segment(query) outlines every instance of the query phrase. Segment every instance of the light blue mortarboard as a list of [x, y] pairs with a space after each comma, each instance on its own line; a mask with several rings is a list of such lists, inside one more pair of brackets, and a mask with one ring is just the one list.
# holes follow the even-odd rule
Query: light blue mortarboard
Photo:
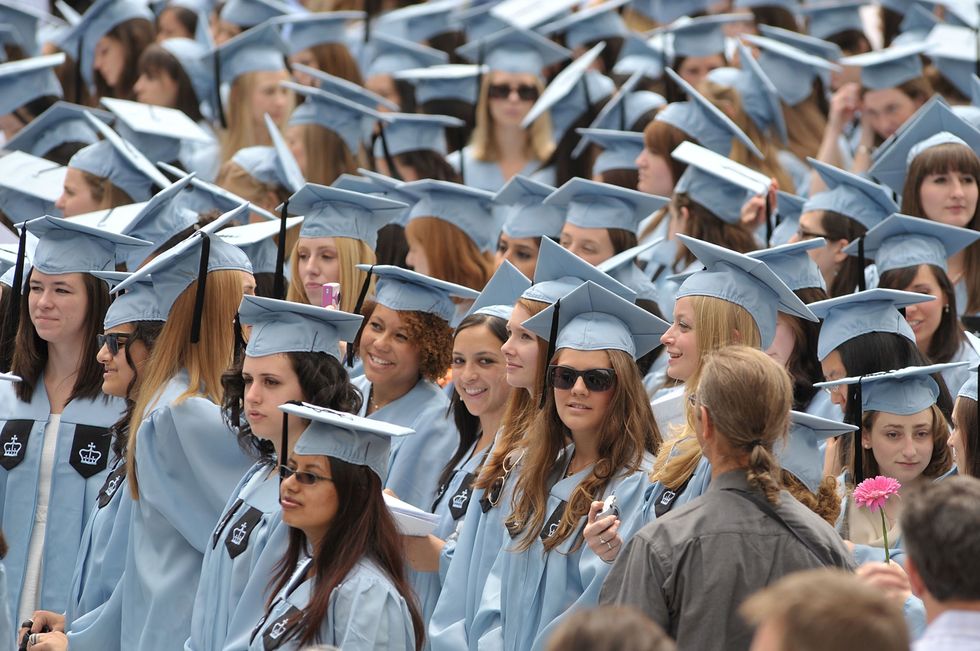
[[[409, 208], [405, 210], [401, 217], [396, 223], [404, 227], [408, 224], [410, 209], [420, 199], [417, 195], [409, 192], [404, 189], [405, 182], [364, 168], [358, 168], [358, 174], [374, 186], [373, 194], [406, 204]], [[350, 189], [356, 191], [361, 191], [351, 186], [339, 184], [343, 175], [332, 185], [341, 189]]]
[[263, 24], [242, 32], [213, 50], [209, 57], [217, 59], [217, 65], [213, 66], [218, 73], [214, 88], [218, 93], [222, 84], [232, 84], [238, 77], [251, 72], [276, 72], [286, 70], [285, 55], [287, 47], [272, 24]]
[[565, 221], [565, 212], [563, 208], [545, 204], [544, 200], [555, 191], [554, 187], [520, 175], [515, 175], [498, 191], [493, 200], [496, 206], [503, 206], [503, 220], [502, 231], [510, 238], [558, 238]]
[[821, 247], [826, 244], [824, 238], [814, 238], [798, 242], [776, 246], [747, 253], [749, 257], [765, 262], [774, 273], [793, 291], [809, 288], [818, 288], [826, 290], [826, 284], [820, 269], [810, 257], [807, 251]]
[[169, 38], [157, 43], [175, 58], [189, 78], [198, 102], [210, 107], [212, 100], [213, 90], [215, 82], [213, 67], [207, 65], [209, 51], [206, 46], [192, 39], [186, 38]]
[[[193, 283], [198, 280], [205, 240], [209, 240], [206, 273], [222, 270], [236, 270], [251, 273], [252, 268], [245, 254], [236, 247], [215, 236], [216, 231], [231, 221], [239, 219], [246, 214], [250, 206], [246, 204], [224, 215], [204, 226], [189, 237], [151, 260], [114, 288], [113, 292], [118, 293], [146, 276], [150, 276], [160, 308], [169, 313], [178, 297]], [[195, 342], [199, 333], [191, 332], [191, 341]]]
[[605, 46], [605, 42], [600, 42], [590, 50], [576, 59], [559, 73], [546, 88], [522, 121], [521, 126], [526, 129], [545, 112], [549, 112], [552, 124], [552, 134], [554, 141], [559, 142], [577, 120], [588, 111], [613, 94], [615, 87], [614, 82], [603, 74], [589, 68], [598, 58]]
[[658, 79], [662, 77], [666, 62], [666, 56], [663, 50], [663, 43], [656, 43], [652, 41], [645, 40], [631, 33], [625, 35], [618, 59], [612, 70], [613, 74], [624, 75], [632, 75], [637, 74], [652, 79]]
[[968, 398], [978, 402], [978, 381], [980, 381], [980, 376], [978, 376], [978, 368], [975, 366], [969, 369], [970, 371], [968, 379], [960, 388], [958, 392], [958, 396]]
[[925, 104], [891, 137], [881, 147], [869, 171], [870, 175], [892, 188], [897, 194], [902, 192], [908, 168], [916, 156], [930, 146], [936, 146], [956, 141], [948, 136], [934, 138], [942, 134], [950, 134], [961, 140], [974, 152], [980, 151], [980, 131], [956, 115], [937, 95]]
[[280, 28], [283, 39], [287, 46], [287, 53], [291, 56], [301, 51], [323, 44], [334, 43], [347, 45], [346, 28], [351, 21], [363, 20], [365, 14], [361, 11], [337, 11], [318, 13], [296, 13], [284, 15], [272, 19], [271, 23]]
[[296, 352], [324, 352], [340, 360], [339, 341], [349, 342], [353, 341], [363, 320], [362, 316], [316, 306], [256, 296], [244, 296], [239, 309], [241, 324], [253, 327], [244, 353], [251, 357], [261, 357], [279, 353]]
[[825, 439], [857, 431], [859, 427], [836, 421], [827, 419], [796, 411], [791, 411], [789, 432], [786, 438], [775, 445], [774, 450], [781, 467], [789, 472], [806, 486], [808, 490], [816, 494], [824, 477], [823, 467], [824, 463], [824, 455], [819, 448], [819, 443]]
[[270, 146], [254, 146], [241, 148], [233, 156], [231, 160], [250, 176], [264, 184], [280, 186], [288, 190], [290, 189], [290, 180], [286, 178], [280, 165], [275, 148]]
[[94, 84], [94, 62], [96, 46], [100, 39], [116, 26], [133, 19], [143, 19], [152, 22], [155, 16], [145, 3], [138, 0], [97, 0], [82, 16], [81, 20], [60, 38], [59, 48], [79, 62], [81, 73], [86, 84], [90, 86]]
[[307, 101], [297, 107], [289, 119], [289, 125], [316, 124], [333, 132], [344, 141], [350, 152], [356, 156], [364, 136], [368, 123], [372, 124], [378, 117], [377, 112], [363, 104], [320, 89], [285, 81], [280, 84], [306, 97]]
[[[148, 321], [153, 322], [165, 322], [167, 318], [167, 312], [161, 310], [153, 290], [151, 278], [144, 278], [130, 286], [125, 292], [115, 297], [107, 309], [103, 324], [104, 331], [125, 324]], [[130, 274], [123, 272], [107, 271], [91, 272], [96, 277], [106, 282], [113, 287], [127, 278]]]
[[927, 42], [927, 48], [924, 54], [929, 57], [935, 68], [959, 91], [966, 97], [972, 97], [974, 74], [977, 70], [978, 53], [977, 48], [977, 30], [961, 27], [957, 27], [943, 24], [935, 28], [931, 33], [924, 35], [918, 40]]
[[437, 35], [458, 30], [450, 14], [463, 4], [462, 0], [431, 0], [427, 2], [405, 6], [382, 13], [373, 22], [372, 29], [379, 33], [418, 43], [426, 41]]
[[311, 421], [294, 446], [293, 453], [298, 455], [323, 456], [334, 458], [352, 464], [367, 467], [379, 477], [383, 483], [387, 479], [391, 442], [392, 438], [415, 434], [411, 429], [381, 421], [304, 403], [300, 405], [289, 403], [279, 406], [283, 412]]
[[420, 104], [438, 100], [454, 100], [476, 105], [479, 95], [480, 67], [476, 65], [460, 64], [446, 64], [422, 68], [411, 69], [398, 72], [393, 75], [394, 79], [406, 81], [414, 86], [416, 102]]
[[636, 160], [644, 147], [644, 137], [642, 133], [630, 131], [621, 131], [602, 129], [576, 129], [582, 137], [582, 141], [595, 144], [603, 150], [596, 158], [592, 167], [593, 175], [619, 169], [632, 170], [637, 169]]
[[277, 173], [281, 180], [284, 187], [293, 192], [298, 191], [306, 183], [299, 165], [282, 135], [278, 126], [267, 112], [263, 118], [275, 152], [275, 162]]
[[383, 74], [392, 74], [399, 71], [408, 69], [448, 63], [448, 55], [441, 51], [419, 44], [382, 34], [374, 34], [368, 47], [370, 54], [366, 65], [362, 66], [367, 77]]
[[914, 343], [916, 337], [899, 309], [936, 299], [932, 296], [903, 291], [876, 288], [809, 304], [809, 308], [823, 321], [819, 337], [817, 355], [822, 361], [842, 344], [858, 336], [873, 332], [891, 333], [900, 335]]
[[491, 11], [496, 3], [477, 4], [456, 13], [455, 20], [462, 29], [468, 42], [480, 40], [501, 30], [511, 27], [509, 22], [492, 14]]
[[915, 366], [857, 377], [848, 377], [828, 382], [814, 383], [815, 387], [825, 388], [857, 384], [861, 385], [862, 412], [881, 412], [899, 415], [912, 415], [927, 409], [938, 400], [940, 393], [939, 386], [932, 376], [947, 370], [968, 366], [969, 362], [961, 362]]
[[481, 251], [491, 251], [496, 245], [498, 231], [496, 223], [491, 214], [491, 203], [495, 194], [486, 191], [447, 181], [425, 179], [404, 184], [400, 189], [418, 197], [418, 201], [413, 205], [409, 214], [409, 220], [424, 217], [434, 217], [453, 225], [465, 233]]
[[861, 67], [861, 83], [864, 88], [872, 90], [895, 88], [908, 81], [921, 77], [923, 73], [921, 55], [926, 47], [923, 43], [911, 43], [882, 50], [841, 58], [840, 65]]
[[663, 238], [654, 238], [623, 251], [597, 265], [597, 269], [609, 275], [635, 292], [637, 300], [641, 299], [654, 301], [659, 303], [660, 294], [657, 288], [648, 277], [635, 263], [636, 258], [641, 254], [663, 242]]
[[806, 198], [782, 191], [777, 191], [777, 213], [780, 219], [774, 230], [769, 245], [774, 246], [788, 243], [799, 228], [799, 221]]
[[395, 266], [358, 264], [357, 268], [363, 271], [372, 273], [377, 277], [375, 302], [395, 311], [411, 311], [431, 313], [447, 322], [451, 322], [456, 312], [456, 306], [452, 298], [475, 300], [480, 294], [475, 290]]
[[153, 196], [143, 207], [131, 222], [122, 229], [120, 233], [152, 243], [152, 247], [124, 248], [117, 260], [126, 262], [127, 269], [134, 271], [155, 251], [176, 235], [198, 223], [198, 215], [191, 209], [181, 206], [176, 199], [195, 176], [189, 174]]
[[374, 142], [374, 155], [377, 160], [385, 157], [385, 146], [389, 155], [393, 156], [416, 151], [433, 151], [443, 156], [447, 155], [446, 129], [463, 127], [467, 124], [458, 118], [440, 115], [405, 113], [385, 113], [382, 117], [382, 128], [385, 139], [379, 138]]
[[[763, 133], [772, 129], [784, 143], [788, 143], [788, 134], [779, 93], [772, 81], [752, 55], [751, 51], [740, 41], [737, 45], [742, 69], [735, 74], [720, 72], [730, 70], [722, 68], [708, 73], [708, 79], [722, 85], [735, 88], [740, 96], [743, 108], [748, 116]], [[726, 83], [726, 75], [730, 83]]]
[[742, 205], [752, 197], [768, 192], [770, 179], [764, 175], [701, 146], [685, 140], [671, 153], [672, 157], [686, 164], [687, 168], [677, 181], [673, 192], [687, 194], [691, 199], [708, 210], [719, 219], [730, 224], [740, 223]]
[[809, 164], [818, 174], [829, 189], [814, 195], [806, 201], [802, 209], [804, 213], [817, 210], [826, 210], [839, 213], [856, 221], [868, 229], [875, 227], [891, 214], [898, 211], [898, 207], [887, 188], [875, 182], [812, 158], [808, 158]]
[[539, 27], [537, 31], [550, 36], [564, 33], [564, 42], [567, 48], [574, 49], [602, 40], [624, 37], [628, 31], [626, 25], [618, 12], [621, 7], [627, 4], [630, 0], [608, 0], [601, 3], [585, 7], [569, 15]]
[[378, 231], [386, 225], [397, 222], [408, 207], [405, 203], [385, 198], [337, 188], [309, 183], [289, 198], [288, 212], [305, 215], [306, 219], [300, 231], [300, 237], [309, 238], [344, 237], [360, 240], [372, 249], [376, 248]]
[[498, 317], [506, 321], [510, 319], [514, 305], [521, 296], [531, 285], [531, 281], [509, 262], [504, 260], [488, 282], [467, 313], [467, 315], [480, 314]]
[[931, 31], [942, 23], [937, 16], [920, 4], [916, 3], [911, 6], [899, 26], [900, 33], [892, 40], [892, 45], [923, 41], [927, 39]]
[[262, 24], [271, 19], [290, 14], [296, 11], [286, 3], [275, 0], [228, 0], [221, 8], [220, 19], [243, 28], [250, 28]]
[[368, 178], [354, 174], [347, 173], [343, 173], [332, 183], [330, 187], [375, 196], [383, 196], [383, 189]]
[[29, 220], [44, 215], [60, 216], [60, 212], [54, 207], [62, 191], [66, 172], [66, 168], [46, 159], [36, 157], [20, 151], [13, 151], [0, 158], [0, 209], [14, 223]]
[[87, 273], [93, 271], [115, 270], [116, 252], [119, 246], [137, 246], [150, 244], [142, 240], [94, 228], [62, 219], [45, 216], [27, 222], [18, 226], [24, 227], [39, 239], [32, 261], [34, 268], [46, 274]]
[[116, 128], [121, 137], [132, 143], [150, 160], [168, 162], [178, 160], [183, 142], [204, 143], [214, 142], [214, 138], [199, 125], [178, 109], [113, 98], [102, 98], [100, 103], [117, 118]]
[[690, 19], [680, 19], [654, 30], [651, 34], [668, 34], [672, 36], [671, 43], [672, 60], [676, 61], [678, 57], [700, 57], [726, 53], [724, 27], [729, 24], [748, 20], [744, 14], [717, 14]]
[[660, 337], [669, 329], [669, 324], [644, 309], [592, 282], [586, 282], [561, 299], [559, 309], [552, 305], [521, 324], [543, 339], [550, 340], [553, 331], [553, 320], [557, 316], [557, 337], [553, 343], [555, 351], [567, 348], [584, 351], [609, 350], [620, 350], [636, 358], [643, 356], [660, 345]]
[[814, 54], [775, 39], [750, 35], [743, 35], [743, 39], [760, 50], [758, 63], [772, 82], [783, 102], [789, 106], [796, 106], [813, 94], [813, 82], [815, 78], [822, 78], [831, 71], [838, 70], [839, 66]]
[[[272, 274], [276, 273], [278, 249], [277, 243], [273, 238], [280, 234], [281, 222], [264, 221], [228, 227], [215, 234], [224, 241], [241, 249], [249, 259], [253, 274], [267, 273]], [[303, 217], [293, 217], [287, 219], [285, 224], [287, 231], [297, 226], [303, 222]]]
[[[249, 201], [225, 189], [201, 179], [195, 176], [181, 194], [176, 201], [182, 206], [189, 208], [200, 215], [216, 211], [220, 214], [227, 213]], [[274, 221], [280, 218], [257, 205], [251, 205], [250, 211], [265, 219]], [[183, 171], [164, 163], [160, 163], [160, 168], [181, 179], [189, 174]], [[246, 222], [249, 216], [245, 215]]]
[[866, 3], [864, 0], [835, 0], [831, 2], [823, 2], [807, 4], [799, 7], [800, 11], [808, 16], [807, 31], [810, 35], [822, 39], [826, 39], [842, 32], [851, 30], [864, 31], [860, 10]]
[[111, 121], [112, 116], [107, 112], [65, 102], [59, 101], [29, 123], [4, 145], [4, 149], [11, 151], [23, 151], [32, 155], [42, 157], [61, 145], [70, 142], [78, 142], [84, 144], [93, 144], [99, 141], [98, 131], [92, 128], [84, 117], [85, 113], [91, 113], [105, 122]]
[[829, 62], [836, 62], [844, 55], [838, 44], [806, 34], [803, 34], [789, 30], [768, 25], [762, 24], [757, 26], [763, 37], [782, 43]]
[[561, 246], [556, 242], [547, 238], [542, 238], [533, 283], [520, 297], [527, 299], [552, 304], [586, 281], [593, 282], [629, 301], [636, 300], [636, 292]]
[[665, 24], [687, 15], [691, 15], [708, 10], [709, 6], [714, 3], [710, 0], [634, 0], [631, 5], [632, 9], [658, 23]]
[[762, 349], [768, 348], [774, 340], [778, 311], [810, 321], [817, 321], [817, 317], [763, 261], [718, 246], [683, 235], [677, 235], [679, 239], [706, 268], [687, 277], [678, 289], [676, 297], [705, 296], [716, 298], [739, 305], [747, 311], [759, 328]]
[[[896, 214], [889, 217], [869, 231], [863, 238], [865, 256], [873, 256], [879, 274], [891, 270], [928, 264], [947, 270], [947, 259], [980, 239], [980, 233], [967, 228], [961, 228], [907, 215]], [[852, 242], [843, 251], [849, 255], [858, 256], [858, 242]]]
[[53, 69], [65, 62], [66, 56], [62, 53], [47, 55], [0, 64], [0, 114], [7, 114], [36, 99], [47, 96], [62, 97], [62, 87]]
[[52, 16], [27, 4], [8, 2], [1, 2], [0, 7], [0, 24], [6, 25], [10, 27], [14, 42], [24, 51], [27, 56], [33, 56], [37, 54], [39, 45], [38, 38], [39, 23], [52, 23]]
[[656, 120], [665, 122], [679, 129], [705, 147], [722, 155], [728, 155], [736, 138], [745, 145], [749, 152], [761, 159], [764, 157], [752, 140], [729, 118], [718, 108], [672, 70], [668, 68], [666, 73], [690, 99], [685, 102], [676, 102], [669, 104], [657, 115]]
[[545, 204], [566, 208], [566, 222], [582, 228], [611, 228], [622, 229], [635, 234], [641, 221], [669, 203], [668, 198], [575, 177], [564, 184], [545, 200]]
[[571, 52], [534, 32], [515, 28], [509, 28], [494, 33], [482, 39], [468, 43], [457, 49], [457, 54], [472, 63], [483, 63], [490, 71], [497, 71], [541, 75], [543, 69], [571, 58]]
[[[636, 87], [643, 77], [643, 73], [634, 73], [620, 88], [617, 92], [605, 105], [590, 125], [589, 129], [617, 130], [622, 131], [637, 130], [637, 123], [645, 114], [663, 107], [667, 104], [665, 97], [650, 91], [635, 91]], [[573, 158], [578, 158], [584, 150], [587, 143], [580, 141], [572, 153]]]
[[378, 107], [384, 107], [394, 111], [399, 108], [397, 104], [355, 83], [320, 70], [296, 63], [291, 66], [294, 70], [305, 74], [315, 79], [317, 83], [317, 88], [332, 95], [340, 97], [370, 109], [374, 109]]

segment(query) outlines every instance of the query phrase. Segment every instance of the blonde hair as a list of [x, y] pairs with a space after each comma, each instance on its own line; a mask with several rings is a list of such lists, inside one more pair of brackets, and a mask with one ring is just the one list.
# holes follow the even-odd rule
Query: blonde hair
[[104, 210], [134, 203], [134, 200], [123, 190], [111, 182], [109, 178], [97, 176], [89, 172], [83, 170], [79, 170], [86, 185], [90, 192], [94, 201], [99, 205], [99, 209]]
[[[247, 72], [235, 78], [230, 87], [229, 100], [224, 106], [228, 126], [221, 134], [221, 162], [226, 163], [239, 150], [245, 147], [260, 145], [271, 146], [271, 139], [262, 121], [255, 122], [251, 110], [251, 97], [258, 85], [259, 75], [266, 71]], [[280, 129], [285, 125], [280, 124]]]
[[231, 326], [243, 296], [240, 270], [221, 270], [208, 273], [206, 285], [204, 305], [201, 317], [200, 341], [195, 344], [190, 343], [189, 336], [193, 319], [198, 284], [196, 279], [178, 296], [172, 307], [142, 374], [140, 392], [136, 399], [129, 426], [130, 436], [127, 451], [127, 475], [133, 498], [139, 499], [138, 476], [136, 464], [136, 452], [140, 425], [159, 399], [163, 389], [181, 370], [188, 373], [188, 389], [173, 402], [178, 403], [192, 396], [200, 396], [220, 405], [223, 399], [221, 376], [234, 360], [234, 333]]
[[[476, 122], [471, 137], [471, 143], [474, 158], [483, 161], [498, 161], [500, 155], [494, 135], [494, 124], [489, 108], [488, 90], [492, 73], [483, 77], [477, 108]], [[544, 114], [535, 120], [525, 132], [525, 154], [527, 158], [543, 162], [549, 159], [554, 150], [551, 121], [548, 114]], [[539, 78], [535, 78], [535, 85], [540, 93], [545, 87]]]
[[[267, 210], [274, 211], [278, 205], [289, 197], [289, 191], [278, 184], [274, 185], [263, 183], [251, 175], [243, 168], [233, 161], [230, 160], [222, 164], [215, 180], [216, 185], [245, 199], [251, 203]], [[270, 193], [274, 199], [269, 200]]]
[[[376, 264], [375, 252], [365, 243], [359, 239], [344, 237], [332, 237], [338, 255], [339, 275], [338, 281], [341, 287], [340, 310], [353, 313], [362, 287], [367, 276], [366, 272], [357, 269], [356, 264]], [[291, 250], [290, 263], [290, 280], [286, 300], [297, 303], [310, 304], [298, 267], [299, 261], [297, 251], [302, 238], [298, 238]], [[371, 297], [374, 293], [374, 279], [372, 275], [367, 295]]]
[[409, 243], [422, 248], [425, 252], [429, 267], [429, 275], [434, 278], [458, 284], [480, 291], [484, 288], [494, 272], [494, 260], [492, 254], [481, 251], [469, 236], [461, 229], [445, 220], [434, 217], [415, 217], [408, 223], [405, 233]]
[[[685, 381], [685, 394], [689, 395], [694, 392], [701, 378], [705, 354], [736, 343], [761, 349], [761, 336], [757, 325], [749, 312], [739, 305], [722, 299], [706, 296], [691, 296], [694, 313], [694, 328], [697, 338], [699, 363], [692, 376]], [[670, 448], [667, 453], [659, 455], [651, 475], [651, 482], [659, 481], [671, 490], [678, 490], [693, 473], [701, 458], [701, 450], [694, 433], [693, 411], [687, 408], [685, 426], [669, 442]]]
[[356, 173], [359, 163], [363, 161], [363, 152], [352, 153], [342, 138], [333, 131], [318, 124], [301, 124], [290, 126], [300, 130], [302, 143], [306, 156], [306, 167], [303, 171], [307, 182], [330, 186], [343, 173]]
[[786, 124], [789, 140], [789, 149], [800, 161], [805, 161], [807, 157], [816, 157], [818, 153], [827, 124], [827, 118], [821, 109], [813, 92], [809, 97], [793, 107], [782, 103], [784, 119]]

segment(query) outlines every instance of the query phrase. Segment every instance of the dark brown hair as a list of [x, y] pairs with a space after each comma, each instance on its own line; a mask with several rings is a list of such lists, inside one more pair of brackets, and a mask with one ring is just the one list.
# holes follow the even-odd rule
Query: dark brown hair
[[[826, 210], [821, 212], [821, 227], [828, 241], [833, 241], [842, 239], [851, 242], [860, 237], [864, 236], [867, 231], [866, 227], [856, 220], [837, 212]], [[832, 298], [852, 294], [859, 285], [864, 274], [864, 268], [860, 263], [860, 259], [855, 256], [848, 256], [841, 264], [828, 289], [828, 295]], [[870, 263], [872, 259], [866, 259], [865, 266]]]
[[395, 162], [400, 165], [412, 168], [420, 179], [427, 179], [442, 180], [457, 183], [461, 182], [458, 172], [448, 163], [442, 155], [435, 151], [427, 150], [419, 150], [402, 153], [394, 157]]
[[126, 362], [135, 375], [127, 387], [125, 399], [125, 408], [121, 416], [112, 427], [112, 450], [118, 459], [124, 459], [129, 435], [129, 426], [135, 404], [134, 397], [138, 391], [140, 375], [130, 353], [130, 347], [137, 342], [142, 342], [148, 352], [152, 352], [156, 339], [163, 327], [163, 322], [143, 321], [131, 323], [133, 328], [123, 349]]
[[142, 18], [133, 18], [117, 25], [107, 32], [104, 36], [116, 39], [123, 45], [125, 52], [125, 64], [116, 88], [111, 87], [97, 70], [93, 74], [96, 91], [96, 98], [109, 97], [115, 97], [121, 99], [136, 100], [133, 88], [138, 77], [137, 62], [143, 51], [155, 41], [155, 28], [150, 21]]
[[962, 395], [957, 398], [954, 410], [954, 419], [956, 426], [963, 434], [964, 453], [969, 465], [965, 466], [958, 461], [957, 466], [960, 473], [980, 478], [980, 416], [977, 401]]
[[[922, 477], [930, 479], [936, 479], [948, 471], [952, 466], [952, 456], [947, 441], [949, 434], [946, 418], [937, 405], [933, 404], [929, 409], [933, 420], [932, 425], [932, 432], [933, 448], [930, 460], [922, 473]], [[878, 463], [872, 451], [868, 448], [862, 456], [861, 464], [864, 477], [873, 477], [881, 474]], [[862, 417], [862, 432], [871, 437], [872, 428], [875, 421], [880, 412], [866, 411]]]
[[644, 145], [650, 152], [664, 158], [670, 168], [673, 182], [675, 185], [687, 168], [686, 164], [671, 156], [672, 152], [683, 142], [688, 141], [696, 144], [700, 144], [696, 139], [689, 136], [678, 128], [663, 121], [654, 120], [647, 125], [643, 132], [644, 136]]
[[203, 98], [198, 98], [190, 78], [176, 57], [159, 44], [151, 44], [140, 55], [137, 66], [137, 76], [146, 75], [151, 78], [155, 78], [161, 75], [166, 75], [176, 82], [178, 90], [175, 108], [181, 111], [194, 121], [199, 122], [204, 119], [200, 111], [200, 105]]
[[[693, 238], [709, 242], [740, 253], [746, 253], [757, 249], [757, 244], [752, 233], [740, 223], [732, 224], [725, 222], [708, 209], [694, 200], [687, 193], [675, 193], [672, 199], [670, 210], [679, 210], [684, 207], [689, 211], [688, 229], [686, 234]], [[684, 246], [679, 254], [684, 260], [686, 265], [692, 263], [696, 258]]]
[[[790, 315], [785, 315], [794, 335], [794, 346], [786, 365], [793, 382], [793, 410], [804, 411], [819, 390], [812, 385], [823, 380], [823, 372], [817, 353], [817, 345], [819, 337], [820, 323], [806, 320]], [[808, 304], [827, 299], [827, 293], [821, 288], [804, 288], [793, 291], [804, 304]]]
[[[930, 341], [929, 350], [923, 351], [932, 363], [946, 363], [951, 361], [958, 352], [964, 338], [957, 314], [955, 291], [946, 273], [940, 268], [934, 265], [923, 265], [928, 267], [948, 303], [942, 313], [940, 323]], [[887, 289], [905, 290], [910, 286], [918, 271], [919, 265], [888, 270], [880, 274], [878, 286]]]

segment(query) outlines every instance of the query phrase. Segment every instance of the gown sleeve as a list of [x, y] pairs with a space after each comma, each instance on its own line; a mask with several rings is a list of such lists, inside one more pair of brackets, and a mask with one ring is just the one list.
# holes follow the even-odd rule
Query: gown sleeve
[[406, 602], [392, 585], [367, 571], [362, 570], [347, 579], [335, 589], [331, 596], [329, 612], [324, 624], [330, 629], [322, 632], [321, 638], [346, 651], [415, 651], [414, 630]]

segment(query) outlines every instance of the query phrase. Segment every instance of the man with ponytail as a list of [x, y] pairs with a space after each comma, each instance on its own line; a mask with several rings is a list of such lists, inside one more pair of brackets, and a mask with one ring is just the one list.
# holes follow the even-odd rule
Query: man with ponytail
[[755, 591], [791, 572], [825, 566], [851, 569], [850, 556], [839, 537], [827, 523], [792, 497], [780, 484], [781, 469], [772, 448], [787, 436], [793, 384], [785, 370], [760, 350], [744, 346], [728, 346], [706, 354], [697, 390], [691, 394], [697, 440], [713, 471], [710, 487], [702, 496], [646, 525], [629, 541], [605, 580], [599, 602], [630, 604], [641, 609], [678, 641], [678, 648], [733, 650], [750, 648], [751, 630], [736, 617], [718, 617], [719, 613], [735, 613], [735, 607]]

